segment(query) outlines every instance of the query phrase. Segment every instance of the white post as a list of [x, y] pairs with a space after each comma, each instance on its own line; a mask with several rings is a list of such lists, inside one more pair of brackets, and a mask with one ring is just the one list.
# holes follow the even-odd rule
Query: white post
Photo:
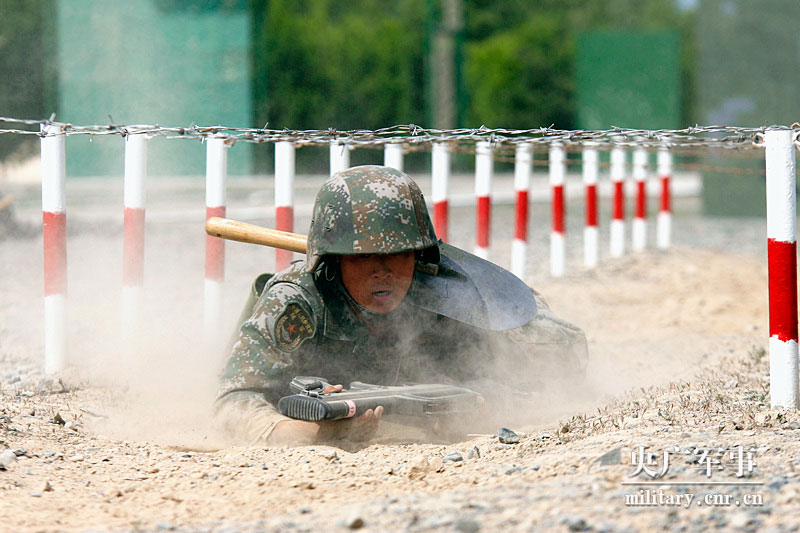
[[646, 192], [647, 166], [648, 154], [644, 148], [638, 148], [634, 151], [633, 158], [633, 175], [636, 186], [636, 204], [632, 228], [632, 247], [633, 251], [643, 251], [646, 246], [647, 233], [646, 222]]
[[798, 409], [798, 322], [796, 234], [796, 165], [792, 131], [784, 129], [768, 129], [765, 136], [767, 226], [768, 248], [769, 307], [770, 403], [773, 408]]
[[657, 221], [657, 244], [658, 248], [663, 250], [669, 248], [671, 241], [671, 197], [670, 182], [671, 182], [673, 162], [672, 155], [665, 147], [658, 152], [658, 172], [661, 182], [661, 195], [660, 208]]
[[394, 168], [403, 172], [403, 162], [404, 150], [402, 144], [386, 144], [384, 148], [384, 166]]
[[330, 146], [330, 174], [332, 175], [338, 172], [348, 169], [350, 166], [349, 150], [350, 150], [349, 146], [342, 141], [338, 140], [332, 140]]
[[611, 152], [610, 177], [613, 189], [613, 200], [612, 219], [610, 223], [610, 253], [612, 257], [621, 257], [624, 253], [625, 232], [624, 215], [624, 183], [626, 167], [626, 152], [621, 148], [614, 148]]
[[147, 140], [144, 134], [130, 134], [125, 137], [124, 187], [123, 276], [122, 303], [122, 332], [123, 344], [132, 350], [137, 339], [141, 321], [142, 293], [144, 270], [145, 210], [145, 181], [147, 173]]
[[532, 158], [532, 145], [528, 143], [521, 143], [516, 146], [515, 161], [514, 188], [516, 195], [515, 218], [515, 233], [512, 243], [511, 272], [521, 279], [525, 280], [526, 270], [528, 232], [529, 195]]
[[489, 259], [490, 232], [491, 204], [491, 188], [493, 173], [493, 167], [492, 148], [489, 142], [481, 141], [476, 144], [475, 191], [477, 202], [476, 242], [474, 251], [475, 255], [484, 259]]
[[[276, 216], [276, 229], [282, 231], [293, 232], [293, 194], [295, 174], [295, 147], [292, 142], [282, 141], [275, 144], [275, 194]], [[276, 248], [276, 264], [275, 271], [280, 272], [289, 266], [293, 258], [293, 252]]]
[[432, 148], [432, 197], [434, 216], [433, 222], [436, 236], [444, 242], [448, 242], [449, 187], [450, 173], [451, 166], [449, 149], [447, 144], [442, 142], [434, 142]]
[[66, 309], [67, 271], [65, 165], [65, 136], [57, 126], [41, 126], [44, 135], [41, 139], [42, 187], [43, 234], [44, 248], [44, 317], [45, 323], [44, 368], [45, 374], [52, 374], [63, 369], [67, 362]]
[[587, 268], [595, 268], [598, 263], [599, 252], [598, 243], [599, 238], [597, 214], [597, 186], [599, 170], [599, 161], [597, 149], [588, 146], [583, 152], [582, 158], [583, 162], [582, 175], [586, 195], [585, 202], [584, 255], [584, 263]]
[[566, 171], [565, 156], [562, 146], [554, 143], [550, 148], [549, 159], [549, 181], [552, 192], [552, 223], [550, 255], [551, 275], [555, 277], [562, 277], [565, 273], [566, 256], [565, 247], [565, 216], [564, 187]]
[[[221, 337], [221, 328], [224, 303], [223, 287], [225, 266], [225, 246], [224, 239], [206, 235], [205, 279], [204, 294], [204, 331], [212, 349], [217, 348]], [[226, 209], [227, 149], [226, 139], [221, 136], [207, 138], [206, 197], [206, 219], [213, 217], [225, 217]]]

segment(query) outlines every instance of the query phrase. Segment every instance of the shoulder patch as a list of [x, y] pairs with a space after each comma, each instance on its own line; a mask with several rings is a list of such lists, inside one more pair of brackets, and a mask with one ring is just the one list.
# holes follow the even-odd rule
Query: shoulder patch
[[275, 321], [273, 336], [276, 345], [280, 350], [288, 352], [293, 351], [306, 339], [313, 337], [315, 331], [313, 319], [305, 309], [300, 305], [296, 303], [290, 303]]

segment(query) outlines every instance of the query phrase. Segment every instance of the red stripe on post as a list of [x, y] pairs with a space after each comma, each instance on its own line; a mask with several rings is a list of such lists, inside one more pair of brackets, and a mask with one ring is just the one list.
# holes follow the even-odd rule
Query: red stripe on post
[[591, 227], [595, 227], [598, 225], [597, 210], [597, 196], [596, 185], [586, 185], [586, 226]]
[[478, 247], [484, 248], [488, 248], [489, 244], [490, 222], [490, 213], [491, 207], [490, 198], [487, 196], [482, 196], [477, 198], [477, 222], [476, 243]]
[[786, 242], [768, 239], [768, 266], [769, 296], [769, 337], [777, 336], [783, 342], [798, 340], [797, 270], [796, 242]]
[[433, 206], [434, 212], [434, 229], [436, 236], [444, 242], [448, 242], [448, 200], [437, 202], [435, 202]]
[[[293, 232], [293, 207], [289, 206], [278, 206], [276, 209], [276, 229], [282, 231]], [[286, 250], [276, 248], [276, 271], [281, 271], [289, 266], [293, 257], [293, 252]]]
[[670, 212], [671, 208], [670, 184], [670, 180], [669, 176], [663, 176], [661, 179], [662, 184], [661, 199], [660, 208], [661, 212]]
[[[220, 282], [224, 281], [225, 255], [225, 243], [224, 239], [216, 237], [206, 234], [205, 279]], [[216, 207], [206, 207], [206, 219], [213, 217], [225, 217], [226, 211], [226, 206], [220, 206]]]
[[637, 190], [636, 209], [635, 218], [646, 218], [646, 196], [645, 181], [637, 181]]
[[616, 220], [620, 220], [624, 219], [624, 191], [623, 182], [614, 182], [614, 191], [613, 214], [613, 218]]
[[563, 185], [556, 185], [552, 187], [553, 196], [552, 217], [552, 228], [555, 233], [564, 234], [564, 221], [565, 215], [564, 196]]
[[528, 190], [517, 190], [515, 218], [515, 238], [523, 241], [527, 241], [528, 220]]
[[123, 284], [126, 286], [140, 286], [143, 284], [144, 262], [144, 241], [145, 209], [141, 208], [125, 208], [124, 215], [123, 258]]
[[44, 271], [44, 288], [45, 296], [57, 294], [66, 294], [67, 280], [66, 218], [66, 213], [43, 212]]

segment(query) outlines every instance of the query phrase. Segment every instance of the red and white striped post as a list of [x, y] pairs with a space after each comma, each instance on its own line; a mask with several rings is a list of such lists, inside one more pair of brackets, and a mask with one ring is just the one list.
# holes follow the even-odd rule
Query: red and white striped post
[[349, 146], [342, 141], [336, 140], [331, 140], [329, 155], [330, 159], [330, 174], [331, 176], [336, 173], [347, 169], [350, 167]]
[[125, 136], [124, 188], [123, 268], [122, 313], [122, 333], [126, 346], [137, 337], [141, 316], [142, 291], [144, 275], [145, 203], [145, 181], [147, 173], [147, 140], [144, 134], [132, 134]]
[[[225, 240], [205, 234], [206, 236], [204, 310], [204, 323], [207, 334], [220, 331], [220, 323], [222, 319], [224, 301], [223, 296], [223, 287], [225, 268]], [[206, 139], [207, 147], [206, 170], [206, 220], [211, 217], [225, 217], [226, 211], [227, 145], [225, 137], [220, 136], [214, 136]], [[215, 335], [211, 335], [213, 340], [217, 340]]]
[[44, 318], [45, 322], [44, 369], [45, 373], [50, 374], [61, 371], [67, 364], [66, 312], [67, 270], [65, 167], [65, 136], [57, 126], [42, 126], [41, 149], [42, 175], [42, 197], [44, 258], [44, 293], [45, 299]]
[[[275, 194], [276, 216], [276, 229], [282, 231], [293, 232], [293, 196], [295, 173], [295, 147], [292, 142], [283, 141], [275, 143]], [[276, 247], [276, 272], [282, 271], [289, 266], [293, 258], [293, 252]]]
[[597, 187], [599, 168], [598, 151], [590, 146], [584, 149], [582, 156], [583, 163], [582, 170], [582, 176], [585, 189], [585, 217], [584, 240], [584, 263], [587, 268], [594, 268], [598, 265], [599, 251], [598, 245], [599, 239], [597, 208]]
[[661, 184], [660, 208], [657, 220], [657, 244], [658, 248], [663, 250], [669, 248], [671, 241], [671, 194], [670, 183], [672, 175], [673, 162], [672, 155], [666, 148], [661, 148], [658, 153], [658, 173]]
[[647, 171], [648, 154], [644, 148], [637, 148], [633, 154], [633, 175], [636, 186], [636, 200], [634, 218], [632, 224], [632, 251], [643, 251], [646, 247], [647, 234], [646, 217], [647, 198], [646, 193]]
[[401, 144], [390, 143], [385, 145], [384, 150], [384, 166], [397, 169], [398, 170], [403, 171], [403, 162], [404, 150]]
[[566, 170], [564, 148], [557, 143], [550, 146], [549, 159], [549, 181], [552, 193], [552, 227], [550, 243], [550, 264], [551, 275], [555, 277], [562, 277], [565, 273], [566, 256], [565, 245], [565, 214], [564, 189]]
[[515, 231], [512, 243], [511, 270], [517, 277], [524, 280], [526, 272], [527, 246], [528, 236], [529, 194], [531, 173], [532, 153], [531, 143], [521, 143], [516, 146], [515, 160], [514, 188], [516, 197], [515, 214]]
[[770, 397], [771, 407], [798, 408], [798, 319], [796, 235], [795, 155], [792, 130], [783, 129], [768, 129], [765, 135], [767, 226], [768, 249], [769, 309]]
[[624, 201], [625, 196], [624, 189], [624, 183], [626, 168], [626, 152], [621, 148], [615, 148], [611, 150], [610, 163], [610, 177], [613, 189], [612, 219], [610, 223], [610, 255], [613, 257], [621, 257], [624, 253], [625, 246]]
[[450, 173], [451, 168], [449, 148], [447, 144], [442, 142], [433, 143], [432, 150], [432, 197], [434, 218], [433, 222], [436, 236], [444, 242], [448, 242], [449, 187]]
[[492, 148], [489, 142], [481, 141], [476, 144], [475, 191], [477, 202], [476, 216], [477, 214], [475, 255], [484, 259], [489, 259], [491, 204], [491, 186], [493, 174], [493, 167]]

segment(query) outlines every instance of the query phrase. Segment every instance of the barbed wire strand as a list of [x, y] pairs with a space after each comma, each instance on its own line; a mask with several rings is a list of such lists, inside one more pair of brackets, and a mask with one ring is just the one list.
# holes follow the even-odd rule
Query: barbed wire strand
[[355, 147], [378, 147], [388, 144], [399, 144], [409, 151], [423, 150], [433, 142], [449, 143], [455, 151], [474, 151], [475, 142], [489, 142], [498, 150], [513, 150], [517, 144], [548, 145], [559, 144], [567, 150], [576, 150], [590, 146], [601, 150], [609, 147], [683, 150], [694, 149], [749, 149], [762, 147], [764, 133], [770, 129], [797, 129], [797, 123], [791, 126], [745, 127], [712, 125], [675, 129], [648, 130], [616, 127], [605, 130], [565, 130], [548, 127], [524, 129], [459, 128], [455, 129], [430, 129], [411, 124], [394, 126], [372, 130], [300, 130], [257, 128], [241, 128], [222, 126], [202, 126], [174, 127], [155, 125], [121, 125], [115, 124], [83, 126], [49, 120], [34, 120], [0, 117], [0, 123], [38, 126], [38, 130], [14, 128], [0, 128], [0, 134], [36, 135], [40, 137], [59, 134], [100, 136], [107, 135], [144, 135], [152, 137], [205, 139], [214, 136], [223, 136], [231, 142], [274, 143], [287, 140], [301, 146], [326, 145], [336, 142]]

